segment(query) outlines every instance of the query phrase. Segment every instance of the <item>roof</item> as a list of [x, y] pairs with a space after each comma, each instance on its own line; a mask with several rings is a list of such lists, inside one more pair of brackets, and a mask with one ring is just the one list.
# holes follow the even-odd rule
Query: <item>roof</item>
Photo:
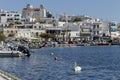
[[23, 11], [40, 11], [40, 8], [23, 8]]

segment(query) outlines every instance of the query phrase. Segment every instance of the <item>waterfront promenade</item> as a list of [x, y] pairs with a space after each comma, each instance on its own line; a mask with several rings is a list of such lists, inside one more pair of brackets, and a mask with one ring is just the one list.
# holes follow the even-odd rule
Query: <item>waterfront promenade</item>
[[10, 78], [5, 75], [1, 73], [0, 74], [0, 80], [11, 80], [11, 78]]
[[22, 80], [20, 79], [15, 76], [8, 73], [1, 70], [0, 71], [0, 80]]
[[8, 80], [6, 79], [1, 76], [0, 75], [0, 80]]

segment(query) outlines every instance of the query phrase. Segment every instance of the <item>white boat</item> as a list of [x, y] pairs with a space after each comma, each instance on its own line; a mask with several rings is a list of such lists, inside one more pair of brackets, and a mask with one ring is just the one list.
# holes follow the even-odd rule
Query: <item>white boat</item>
[[17, 43], [13, 41], [14, 42], [11, 41], [9, 41], [5, 44], [2, 43], [0, 46], [0, 57], [14, 57], [27, 56], [28, 56], [29, 58], [30, 54], [29, 48], [21, 44], [17, 44]]
[[6, 51], [2, 50], [1, 52], [0, 50], [0, 57], [21, 57], [26, 55], [19, 51]]
[[29, 51], [26, 47], [22, 46], [18, 46], [16, 49], [11, 47], [10, 45], [9, 47], [1, 49], [0, 52], [0, 57], [19, 57], [26, 56], [30, 56], [30, 52]]

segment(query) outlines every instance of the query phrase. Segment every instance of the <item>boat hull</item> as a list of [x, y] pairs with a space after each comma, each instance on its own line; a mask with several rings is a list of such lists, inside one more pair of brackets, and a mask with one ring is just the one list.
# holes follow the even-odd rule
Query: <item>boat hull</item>
[[96, 45], [101, 46], [109, 46], [110, 44], [109, 43], [103, 44], [105, 43], [99, 43]]
[[0, 51], [0, 57], [17, 57], [24, 56], [24, 54], [18, 51]]

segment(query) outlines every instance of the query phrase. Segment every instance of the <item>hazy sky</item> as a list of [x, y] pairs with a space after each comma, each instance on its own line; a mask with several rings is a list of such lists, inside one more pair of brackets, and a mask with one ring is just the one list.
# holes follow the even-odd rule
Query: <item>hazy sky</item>
[[120, 0], [0, 0], [0, 9], [6, 10], [9, 11], [16, 11], [21, 12], [22, 10], [22, 8], [26, 7], [26, 4], [30, 4], [34, 6], [32, 7], [39, 7], [41, 3], [42, 4], [45, 6], [48, 11], [52, 12], [52, 15], [53, 13], [55, 17], [58, 17], [59, 14], [63, 13], [77, 15], [87, 15], [92, 17], [93, 18], [99, 18], [105, 20], [115, 20], [119, 22], [120, 22]]

